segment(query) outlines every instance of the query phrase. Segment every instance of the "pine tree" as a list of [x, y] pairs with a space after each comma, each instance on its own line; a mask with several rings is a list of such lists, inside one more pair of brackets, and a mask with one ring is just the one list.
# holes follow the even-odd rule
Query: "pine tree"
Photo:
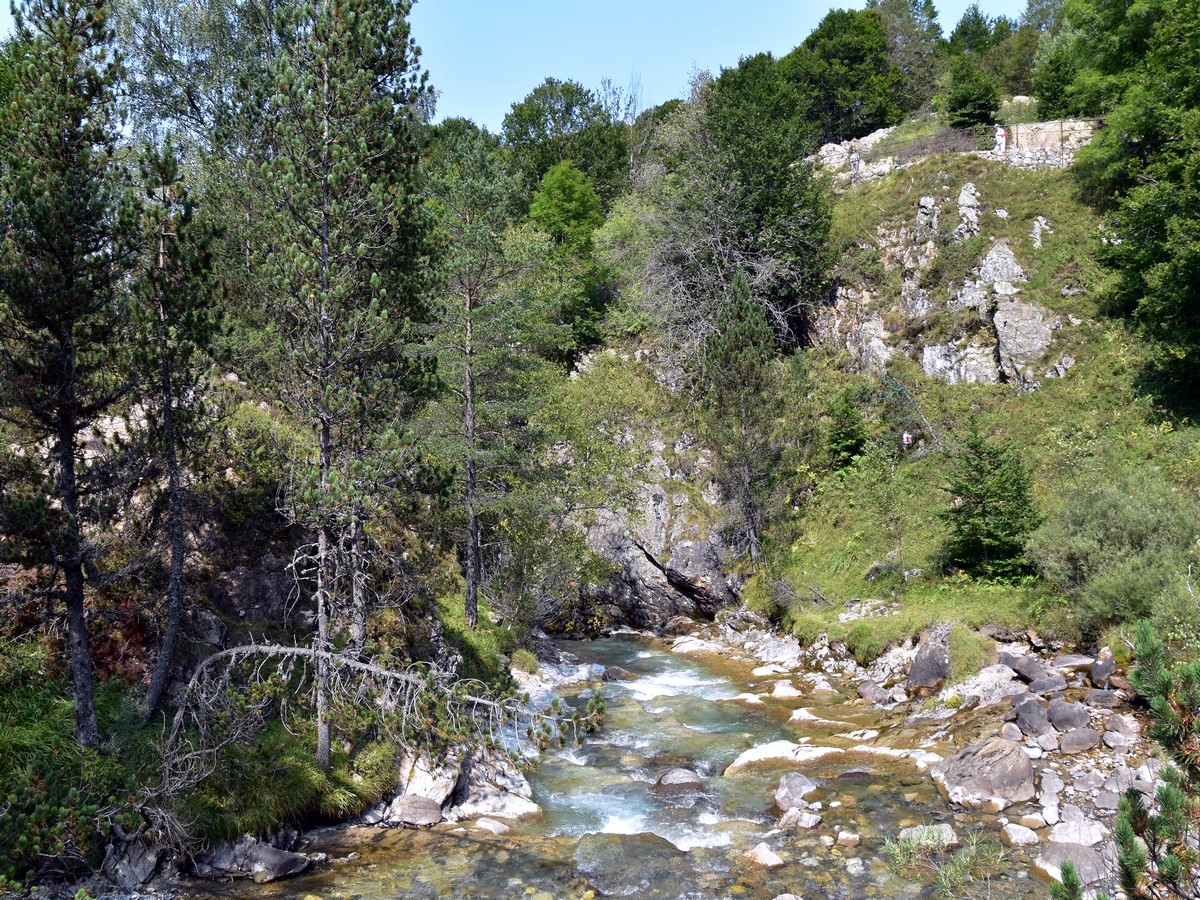
[[1132, 788], [1121, 798], [1114, 833], [1118, 849], [1118, 870], [1122, 888], [1129, 900], [1151, 900], [1162, 897], [1200, 899], [1200, 853], [1197, 849], [1197, 836], [1200, 832], [1200, 804], [1197, 800], [1200, 776], [1200, 662], [1194, 660], [1175, 667], [1169, 666], [1165, 646], [1149, 621], [1139, 622], [1134, 645], [1137, 665], [1129, 678], [1138, 694], [1148, 702], [1155, 719], [1148, 734], [1163, 747], [1172, 765], [1164, 767], [1155, 810], [1149, 809], [1139, 791]]
[[945, 491], [953, 498], [951, 507], [940, 514], [949, 531], [944, 550], [946, 562], [986, 577], [1006, 577], [1021, 574], [1029, 565], [1024, 552], [1024, 540], [1041, 522], [1032, 500], [1032, 478], [1021, 459], [1014, 450], [994, 444], [985, 438], [977, 421], [971, 420], [961, 445], [953, 454]]
[[151, 447], [165, 484], [158, 497], [156, 513], [165, 523], [167, 550], [166, 620], [146, 697], [144, 716], [149, 717], [162, 701], [184, 615], [184, 563], [188, 552], [186, 508], [188, 504], [187, 470], [195, 471], [207, 423], [200, 382], [210, 364], [209, 353], [219, 325], [212, 265], [213, 228], [196, 220], [196, 208], [184, 185], [171, 143], [160, 148], [148, 148], [143, 157], [143, 179], [148, 197], [144, 227], [151, 257], [146, 275], [138, 284], [143, 333], [137, 360], [146, 385], [144, 408], [151, 425]]
[[726, 471], [726, 486], [739, 508], [742, 543], [753, 561], [758, 559], [764, 514], [762, 488], [774, 455], [769, 435], [777, 393], [774, 387], [773, 363], [776, 353], [774, 335], [762, 306], [752, 298], [747, 274], [739, 270], [719, 311], [714, 331], [706, 338], [702, 347], [702, 382], [714, 427], [713, 436]]
[[457, 491], [462, 512], [461, 555], [465, 582], [464, 611], [469, 629], [477, 626], [479, 593], [484, 579], [484, 518], [510, 494], [520, 465], [517, 443], [532, 406], [531, 370], [539, 369], [538, 346], [559, 349], [569, 343], [569, 334], [553, 326], [554, 296], [529, 284], [547, 255], [548, 239], [529, 228], [515, 229], [514, 199], [519, 196], [520, 178], [506, 170], [496, 142], [467, 123], [453, 122], [440, 125], [440, 158], [432, 175], [431, 191], [449, 244], [443, 257], [440, 314], [433, 342], [439, 357], [439, 371], [448, 388], [434, 412], [451, 420], [440, 430], [446, 456], [453, 460], [458, 473]]
[[[96, 514], [92, 502], [99, 468], [85, 463], [82, 441], [99, 417], [113, 413], [132, 387], [128, 358], [132, 323], [126, 287], [137, 257], [139, 232], [136, 203], [123, 186], [127, 182], [115, 157], [119, 122], [114, 95], [122, 69], [111, 47], [104, 0], [30, 0], [17, 18], [18, 38], [26, 49], [17, 67], [9, 117], [19, 122], [0, 174], [0, 414], [26, 437], [28, 455], [47, 447], [52, 475], [49, 483], [26, 485], [25, 499], [40, 497], [41, 520], [26, 518], [25, 547], [41, 545], [44, 559], [63, 579], [74, 696], [76, 735], [82, 746], [95, 747], [101, 742], [94, 704], [94, 680], [85, 613], [85, 571], [94, 566], [86, 533]], [[5, 531], [13, 526], [10, 512], [2, 516]], [[4, 504], [17, 492], [5, 487]]]
[[[316, 444], [313, 459], [298, 459], [286, 504], [288, 514], [314, 537], [297, 559], [298, 573], [315, 585], [318, 649], [331, 650], [331, 618], [338, 610], [348, 610], [350, 650], [359, 652], [364, 644], [372, 547], [369, 526], [402, 473], [410, 443], [404, 433], [413, 398], [431, 385], [431, 367], [409, 352], [414, 322], [425, 318], [429, 231], [419, 195], [417, 173], [421, 133], [420, 104], [428, 92], [406, 18], [411, 4], [377, 0], [321, 0], [296, 7], [277, 22], [281, 50], [253, 91], [242, 97], [242, 115], [257, 116], [268, 147], [253, 178], [265, 213], [253, 252], [268, 290], [267, 302], [283, 351], [279, 360], [282, 400], [312, 423]], [[321, 661], [317, 678], [318, 762], [328, 768], [330, 735], [325, 690], [329, 662]]]

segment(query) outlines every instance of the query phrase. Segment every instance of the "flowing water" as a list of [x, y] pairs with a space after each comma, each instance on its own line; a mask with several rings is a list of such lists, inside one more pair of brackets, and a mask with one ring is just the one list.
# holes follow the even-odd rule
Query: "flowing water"
[[[272, 885], [239, 887], [240, 897], [358, 898], [535, 897], [771, 898], [789, 892], [806, 898], [935, 897], [930, 878], [892, 872], [883, 851], [884, 840], [908, 826], [950, 820], [961, 834], [979, 825], [994, 833], [995, 822], [953, 815], [928, 778], [910, 761], [856, 750], [804, 765], [803, 772], [819, 783], [822, 824], [810, 833], [778, 829], [773, 793], [781, 773], [799, 769], [796, 763], [755, 768], [725, 777], [724, 770], [742, 751], [780, 738], [848, 749], [904, 733], [879, 712], [838, 694], [775, 699], [770, 693], [780, 676], [754, 678], [751, 663], [724, 655], [682, 656], [653, 640], [622, 636], [563, 646], [586, 662], [620, 666], [634, 675], [633, 681], [564, 687], [562, 695], [581, 707], [594, 688], [602, 691], [607, 703], [606, 726], [583, 746], [545, 755], [528, 777], [544, 816], [515, 826], [510, 833], [496, 837], [463, 823], [422, 830], [345, 829], [325, 834], [316, 847], [335, 858], [358, 854], [319, 873]], [[1001, 898], [1042, 897], [1045, 891], [1025, 876], [1026, 865], [1009, 865], [982, 895]], [[688, 768], [705, 777], [704, 791], [671, 797], [651, 790], [658, 777], [670, 767]], [[783, 858], [785, 865], [767, 871], [740, 856], [762, 841]], [[858, 847], [826, 846], [842, 830], [862, 836]], [[765, 697], [760, 705], [735, 699], [749, 690]]]

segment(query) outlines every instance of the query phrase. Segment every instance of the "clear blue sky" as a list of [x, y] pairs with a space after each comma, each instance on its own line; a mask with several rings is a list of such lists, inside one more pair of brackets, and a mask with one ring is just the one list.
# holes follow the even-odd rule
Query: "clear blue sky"
[[[464, 116], [497, 131], [507, 110], [549, 76], [575, 80], [595, 89], [605, 77], [624, 88], [639, 78], [644, 107], [684, 95], [691, 71], [735, 65], [741, 57], [768, 50], [780, 57], [801, 42], [830, 8], [862, 7], [863, 0], [845, 5], [796, 0], [507, 0], [418, 0], [411, 15], [413, 35], [423, 49], [423, 62], [439, 95], [438, 117]], [[944, 33], [949, 33], [971, 0], [935, 0]], [[1025, 0], [979, 0], [985, 15], [1019, 17]], [[13, 28], [7, 0], [0, 0], [0, 34], [8, 35]]]

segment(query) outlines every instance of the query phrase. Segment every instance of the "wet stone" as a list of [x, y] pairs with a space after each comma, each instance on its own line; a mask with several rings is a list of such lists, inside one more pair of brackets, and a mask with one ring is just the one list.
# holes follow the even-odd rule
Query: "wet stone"
[[774, 793], [776, 804], [780, 810], [785, 812], [794, 808], [804, 809], [808, 807], [808, 801], [818, 793], [819, 789], [816, 783], [801, 773], [787, 773], [781, 777]]
[[1095, 687], [1099, 689], [1103, 689], [1109, 687], [1110, 679], [1116, 672], [1116, 664], [1114, 659], [1110, 657], [1096, 660], [1090, 668], [1089, 673], [1090, 680]]

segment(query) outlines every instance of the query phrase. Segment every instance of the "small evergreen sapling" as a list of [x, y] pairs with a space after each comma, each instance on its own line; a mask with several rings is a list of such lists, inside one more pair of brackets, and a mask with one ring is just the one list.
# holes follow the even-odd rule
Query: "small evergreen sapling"
[[950, 507], [940, 514], [949, 531], [943, 552], [947, 563], [984, 577], [1010, 577], [1023, 574], [1030, 566], [1024, 551], [1025, 538], [1040, 524], [1041, 518], [1032, 501], [1032, 476], [1014, 449], [992, 443], [984, 436], [977, 421], [971, 420], [960, 446], [952, 455], [950, 470], [944, 490], [953, 498]]

